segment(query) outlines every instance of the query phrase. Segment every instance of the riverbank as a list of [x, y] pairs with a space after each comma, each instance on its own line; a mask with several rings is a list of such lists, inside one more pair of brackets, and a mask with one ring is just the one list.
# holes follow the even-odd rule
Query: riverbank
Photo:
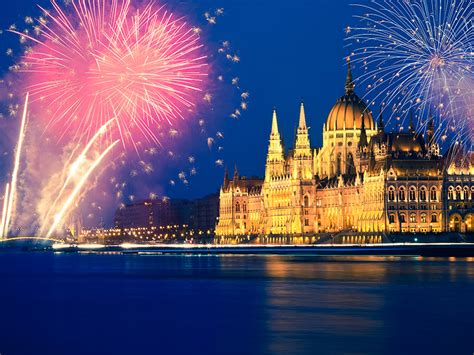
[[357, 244], [349, 245], [345, 244], [319, 245], [207, 245], [177, 244], [164, 245], [148, 244], [125, 244], [114, 246], [91, 244], [68, 245], [64, 244], [52, 244], [51, 250], [57, 252], [95, 252], [99, 253], [116, 252], [130, 254], [194, 254], [203, 255], [222, 254], [245, 255], [257, 254], [280, 255], [330, 255], [353, 256], [362, 255], [385, 256], [399, 256], [474, 257], [474, 243], [388, 243], [384, 244]]

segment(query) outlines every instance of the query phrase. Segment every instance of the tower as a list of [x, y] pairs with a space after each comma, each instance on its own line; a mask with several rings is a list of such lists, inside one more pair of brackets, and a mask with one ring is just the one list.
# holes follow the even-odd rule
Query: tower
[[293, 155], [293, 177], [308, 180], [312, 179], [313, 175], [312, 170], [312, 161], [313, 157], [312, 152], [310, 145], [309, 134], [308, 129], [306, 123], [304, 105], [301, 101], [298, 127], [296, 131], [295, 143]]
[[272, 124], [269, 142], [269, 146], [267, 155], [265, 175], [265, 180], [270, 180], [272, 177], [284, 175], [284, 170], [285, 162], [284, 151], [283, 146], [278, 128], [276, 109], [273, 110]]
[[229, 179], [228, 170], [226, 166], [224, 174], [223, 188], [226, 189], [229, 183]]
[[430, 114], [426, 132], [426, 136], [427, 148], [429, 157], [435, 157], [439, 156], [440, 152], [440, 148], [438, 143], [436, 142], [435, 135], [435, 130], [434, 121], [431, 111]]
[[415, 134], [416, 132], [416, 127], [415, 127], [413, 111], [411, 109], [410, 114], [410, 118], [409, 125], [408, 129], [410, 133]]

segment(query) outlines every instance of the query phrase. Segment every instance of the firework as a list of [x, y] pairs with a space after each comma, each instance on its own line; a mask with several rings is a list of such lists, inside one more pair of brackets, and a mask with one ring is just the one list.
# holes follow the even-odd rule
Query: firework
[[110, 152], [119, 142], [119, 140], [116, 140], [105, 149], [96, 160], [92, 162], [86, 171], [76, 185], [68, 197], [55, 216], [53, 222], [50, 227], [48, 232], [45, 237], [49, 239], [63, 219], [65, 215], [70, 208], [73, 203], [76, 199], [91, 175], [94, 171], [101, 163], [104, 159]]
[[172, 126], [176, 125], [195, 108], [206, 86], [208, 67], [200, 38], [185, 20], [152, 3], [136, 8], [132, 7], [130, 0], [76, 0], [64, 10], [57, 2], [52, 0], [52, 10], [44, 10], [47, 21], [38, 22], [41, 31], [38, 37], [11, 30], [17, 34], [24, 36], [33, 43], [31, 50], [23, 57], [19, 72], [23, 73], [32, 97], [32, 104], [38, 113], [45, 109], [47, 113], [46, 129], [53, 129], [61, 138], [71, 132], [72, 138], [86, 141], [111, 117], [117, 117], [117, 127], [110, 138], [114, 140], [118, 137], [124, 144], [144, 138], [148, 141], [158, 143], [157, 127], [163, 123]]
[[2, 219], [1, 232], [0, 238], [6, 238], [8, 234], [12, 217], [15, 211], [16, 195], [17, 186], [18, 182], [18, 178], [21, 160], [21, 155], [25, 134], [26, 125], [28, 110], [29, 93], [27, 93], [25, 99], [24, 108], [20, 128], [18, 140], [16, 148], [14, 164], [11, 181], [9, 185], [7, 183], [6, 192], [4, 198], [4, 208], [2, 214]]
[[473, 90], [474, 60], [474, 35], [473, 20], [474, 3], [470, 0], [410, 0], [398, 1], [380, 0], [372, 2], [370, 6], [358, 5], [366, 14], [359, 16], [360, 26], [350, 28], [348, 40], [357, 46], [352, 53], [352, 62], [359, 65], [363, 74], [359, 79], [358, 84], [366, 87], [368, 97], [372, 103], [380, 105], [392, 111], [391, 116], [399, 120], [404, 119], [408, 110], [415, 110], [421, 123], [420, 129], [427, 124], [431, 111], [439, 121], [439, 125], [447, 129], [454, 125], [456, 116], [459, 121], [470, 119], [469, 106]]
[[5, 189], [3, 207], [2, 212], [2, 216], [0, 230], [1, 235], [0, 236], [0, 240], [5, 237], [6, 237], [4, 230], [5, 230], [5, 225], [7, 210], [8, 202], [9, 190], [10, 186], [9, 183], [7, 183]]
[[65, 164], [67, 173], [62, 175], [67, 175], [63, 184], [60, 190], [55, 199], [51, 205], [44, 219], [45, 221], [49, 221], [49, 218], [51, 214], [55, 209], [59, 201], [63, 196], [66, 189], [70, 184], [74, 177], [79, 173], [81, 168], [86, 162], [86, 157], [93, 145], [100, 137], [106, 134], [107, 130], [111, 123], [115, 121], [115, 119], [111, 119], [102, 126], [92, 138], [85, 147], [79, 155], [73, 162], [73, 160], [76, 150], [72, 152], [71, 156]]

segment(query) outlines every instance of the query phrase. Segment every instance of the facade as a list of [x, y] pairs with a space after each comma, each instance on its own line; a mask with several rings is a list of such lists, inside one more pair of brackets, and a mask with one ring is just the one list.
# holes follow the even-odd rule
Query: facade
[[474, 169], [472, 159], [464, 159], [462, 164], [454, 163], [453, 154], [471, 157], [459, 147], [452, 147], [445, 157], [441, 156], [432, 116], [425, 131], [418, 129], [412, 115], [408, 129], [392, 132], [386, 132], [381, 112], [376, 124], [371, 112], [362, 100], [356, 95], [349, 62], [344, 96], [339, 99], [331, 110], [323, 129], [323, 146], [315, 149], [311, 147], [303, 102], [301, 106], [293, 149], [286, 152], [279, 132], [276, 110], [273, 114], [264, 179], [240, 177], [236, 170], [232, 181], [226, 172], [220, 192], [219, 221], [216, 230], [220, 242], [231, 242], [254, 238], [261, 242], [275, 242], [310, 243], [318, 241], [326, 235], [340, 235], [343, 242], [381, 242], [386, 235], [400, 233], [472, 232], [474, 228], [473, 210], [474, 194], [472, 187]]
[[115, 216], [115, 227], [120, 228], [148, 227], [157, 226], [178, 225], [189, 224], [191, 218], [193, 202], [188, 200], [176, 199], [172, 200], [146, 200], [141, 202], [128, 205], [123, 208], [117, 209]]
[[128, 205], [116, 211], [115, 220], [115, 226], [111, 228], [87, 229], [82, 230], [78, 237], [79, 242], [84, 242], [108, 244], [119, 244], [125, 242], [172, 243], [179, 242], [192, 242], [201, 243], [213, 237], [219, 212], [219, 199], [217, 194], [212, 194], [196, 200], [171, 199], [167, 200], [147, 200], [137, 203]]

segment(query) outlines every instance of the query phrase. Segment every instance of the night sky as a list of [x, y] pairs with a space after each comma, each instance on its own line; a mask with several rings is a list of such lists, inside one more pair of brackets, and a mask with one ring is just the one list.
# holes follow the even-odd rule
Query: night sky
[[[250, 92], [249, 108], [238, 121], [224, 116], [215, 124], [225, 135], [225, 149], [222, 156], [231, 173], [235, 163], [242, 175], [263, 175], [273, 105], [277, 107], [280, 126], [287, 148], [292, 147], [301, 98], [305, 103], [307, 120], [310, 127], [312, 146], [320, 146], [322, 127], [333, 104], [343, 94], [346, 71], [344, 58], [350, 51], [344, 39], [346, 26], [353, 25], [358, 21], [352, 15], [357, 11], [348, 0], [275, 0], [235, 0], [217, 1], [205, 0], [201, 1], [172, 1], [172, 6], [189, 15], [202, 21], [203, 11], [224, 7], [225, 15], [212, 30], [209, 41], [229, 40], [240, 55], [241, 62], [235, 65], [235, 71], [240, 78], [242, 87]], [[187, 196], [194, 197], [217, 191], [222, 180], [224, 168], [215, 166], [216, 156], [209, 152], [203, 139], [193, 153], [197, 159], [198, 175], [191, 180], [188, 187], [179, 184], [175, 187], [169, 187], [167, 177], [159, 176], [166, 192], [171, 197]], [[0, 27], [7, 29], [12, 23], [22, 24], [25, 16], [37, 16], [36, 4], [47, 6], [49, 2], [36, 0], [19, 0], [3, 3], [0, 15]], [[6, 49], [19, 41], [12, 34], [3, 34], [0, 44], [0, 53], [5, 53]], [[6, 70], [12, 59], [0, 54], [1, 67]]]

